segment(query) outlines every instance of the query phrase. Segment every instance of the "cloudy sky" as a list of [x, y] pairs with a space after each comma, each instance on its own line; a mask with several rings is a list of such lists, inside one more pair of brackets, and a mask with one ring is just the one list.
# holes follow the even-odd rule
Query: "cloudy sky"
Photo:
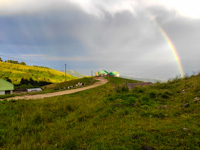
[[103, 69], [110, 71], [117, 71], [124, 75], [128, 75], [136, 77], [143, 77], [163, 79], [169, 79], [180, 75], [179, 66], [168, 43], [161, 30], [167, 35], [175, 47], [185, 74], [189, 74], [200, 71], [200, 12], [198, 0], [103, 0], [0, 0], [0, 56], [3, 60], [12, 59], [26, 62], [30, 65], [34, 65], [47, 66], [55, 69], [62, 70], [66, 62], [68, 69], [79, 71], [89, 75], [91, 70], [96, 71]]

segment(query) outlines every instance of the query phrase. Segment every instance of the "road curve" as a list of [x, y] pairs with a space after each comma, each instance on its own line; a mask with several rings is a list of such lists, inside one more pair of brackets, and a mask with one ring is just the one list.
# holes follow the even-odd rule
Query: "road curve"
[[89, 86], [76, 89], [69, 90], [56, 92], [52, 93], [39, 94], [35, 95], [27, 95], [12, 97], [6, 99], [8, 100], [18, 100], [22, 99], [24, 100], [41, 99], [51, 97], [63, 95], [74, 93], [82, 91], [89, 89], [91, 89], [102, 85], [107, 83], [109, 81], [104, 78], [99, 78], [95, 80], [99, 80], [99, 81], [94, 83], [94, 84]]

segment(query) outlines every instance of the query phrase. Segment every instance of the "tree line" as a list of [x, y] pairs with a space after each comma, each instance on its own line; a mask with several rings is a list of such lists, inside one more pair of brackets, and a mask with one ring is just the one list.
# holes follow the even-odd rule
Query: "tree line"
[[[21, 80], [19, 84], [15, 84], [15, 90], [20, 89], [32, 88], [39, 87], [46, 85], [51, 84], [51, 82], [43, 81], [36, 81], [31, 78], [29, 79], [21, 78]], [[9, 77], [5, 77], [4, 79], [9, 82], [12, 83], [12, 81]]]
[[[19, 62], [15, 60], [7, 60], [4, 62], [15, 64], [26, 65], [26, 63], [24, 62]], [[0, 56], [0, 62], [3, 62], [2, 58]]]

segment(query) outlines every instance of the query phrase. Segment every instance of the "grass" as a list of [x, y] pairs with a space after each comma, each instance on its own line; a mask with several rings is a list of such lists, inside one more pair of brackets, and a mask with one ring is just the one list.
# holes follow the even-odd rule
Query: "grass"
[[[86, 84], [83, 86], [88, 86], [98, 81], [96, 80], [94, 80], [93, 77], [83, 77], [85, 78], [81, 78], [72, 80], [65, 82], [58, 83], [54, 84], [50, 84], [42, 87], [42, 90], [44, 91], [38, 92], [27, 93], [19, 94], [12, 94], [4, 95], [0, 95], [0, 99], [4, 99], [17, 96], [28, 95], [34, 95], [38, 94], [51, 93], [61, 91], [67, 90], [63, 87], [73, 86], [72, 85], [74, 86], [79, 82]], [[78, 86], [77, 88], [79, 88]], [[69, 88], [68, 90], [70, 90]]]
[[[150, 147], [156, 149], [200, 149], [200, 101], [194, 102], [194, 97], [200, 97], [200, 75], [179, 79], [175, 79], [166, 83], [157, 83], [153, 85], [145, 87], [136, 87], [130, 91], [116, 88], [117, 87], [123, 87], [128, 82], [137, 82], [118, 78], [107, 78], [110, 82], [105, 85], [92, 89], [73, 94], [43, 99], [45, 100], [15, 101], [6, 101], [0, 102], [0, 149], [90, 149], [140, 149]], [[189, 107], [183, 107], [185, 103], [189, 103]]]
[[94, 80], [93, 77], [83, 77], [85, 78], [81, 78], [72, 80], [66, 82], [62, 82], [60, 83], [47, 85], [42, 87], [44, 90], [52, 90], [61, 89], [65, 87], [71, 86], [75, 86], [78, 82], [86, 84], [84, 85], [86, 86], [92, 84], [98, 80]]
[[[0, 74], [0, 78], [10, 77], [8, 78], [11, 79], [13, 84], [19, 84], [22, 78], [24, 78], [28, 80], [31, 78], [35, 81], [42, 82], [47, 82], [56, 83], [61, 82], [65, 80], [65, 74], [62, 72], [52, 69], [44, 67], [34, 66], [29, 66], [25, 65], [15, 64], [4, 62], [0, 62], [0, 67], [1, 71]], [[69, 80], [73, 79], [77, 79], [77, 78], [70, 75], [67, 75], [67, 79]]]

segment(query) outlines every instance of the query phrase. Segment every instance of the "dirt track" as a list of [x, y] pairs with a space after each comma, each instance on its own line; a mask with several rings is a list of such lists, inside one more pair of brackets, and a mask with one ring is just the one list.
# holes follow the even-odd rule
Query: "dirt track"
[[52, 93], [39, 94], [35, 95], [29, 95], [19, 96], [8, 98], [6, 99], [9, 100], [17, 100], [21, 99], [25, 100], [34, 99], [42, 99], [44, 98], [57, 96], [69, 94], [78, 92], [93, 88], [97, 87], [104, 84], [108, 82], [109, 81], [103, 78], [99, 78], [96, 80], [100, 80], [99, 81], [90, 86], [80, 88], [76, 89], [69, 90], [56, 92]]

